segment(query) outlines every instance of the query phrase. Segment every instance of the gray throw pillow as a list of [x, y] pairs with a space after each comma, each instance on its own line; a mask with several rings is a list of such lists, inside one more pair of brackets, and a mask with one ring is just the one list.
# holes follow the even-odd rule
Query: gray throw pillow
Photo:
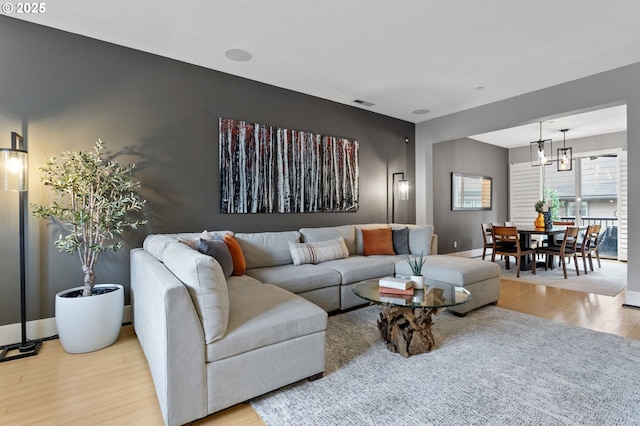
[[392, 229], [392, 234], [393, 248], [396, 254], [410, 254], [409, 241], [409, 229], [407, 227], [399, 229]]
[[229, 278], [233, 273], [233, 259], [226, 243], [220, 238], [216, 236], [213, 240], [205, 239], [200, 238], [198, 243], [197, 250], [201, 253], [211, 256], [219, 263], [226, 278]]

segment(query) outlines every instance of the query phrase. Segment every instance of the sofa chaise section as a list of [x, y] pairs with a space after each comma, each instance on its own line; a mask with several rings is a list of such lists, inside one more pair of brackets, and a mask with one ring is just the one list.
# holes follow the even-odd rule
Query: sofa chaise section
[[[216, 261], [175, 240], [152, 245], [159, 250], [153, 253], [163, 256], [165, 262], [143, 249], [131, 250], [131, 285], [135, 330], [149, 364], [164, 421], [168, 425], [181, 425], [291, 383], [321, 374], [324, 370], [327, 312], [301, 297], [275, 286], [262, 283], [248, 276], [230, 277], [223, 284], [226, 291], [217, 295], [216, 304], [224, 303], [220, 295], [227, 294], [229, 311], [221, 310], [204, 312], [193, 285], [184, 283], [194, 277], [183, 278], [191, 266], [212, 262], [214, 275], [194, 271], [195, 281], [215, 277], [221, 270]], [[205, 332], [219, 329], [206, 322], [217, 321], [226, 311], [228, 317], [220, 319], [226, 324], [220, 336]], [[157, 238], [154, 243], [163, 242]]]

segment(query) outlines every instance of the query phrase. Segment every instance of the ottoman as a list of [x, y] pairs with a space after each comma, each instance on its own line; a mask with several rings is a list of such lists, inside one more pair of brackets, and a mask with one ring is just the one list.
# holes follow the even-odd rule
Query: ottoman
[[[432, 255], [426, 256], [422, 271], [427, 285], [433, 285], [437, 287], [438, 283], [447, 283], [463, 287], [471, 293], [471, 300], [461, 305], [446, 308], [456, 314], [463, 315], [472, 310], [498, 301], [500, 293], [500, 266], [494, 263], [476, 259], [442, 255]], [[403, 260], [395, 264], [396, 276], [403, 276], [407, 277], [411, 275], [411, 271], [407, 261]]]

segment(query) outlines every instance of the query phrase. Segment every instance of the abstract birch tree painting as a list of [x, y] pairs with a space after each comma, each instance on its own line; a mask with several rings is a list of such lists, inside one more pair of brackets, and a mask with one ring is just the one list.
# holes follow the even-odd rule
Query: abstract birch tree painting
[[219, 163], [221, 198], [221, 213], [354, 212], [358, 210], [359, 196], [358, 142], [347, 139], [325, 136], [313, 133], [280, 128], [242, 121], [221, 118], [219, 122]]

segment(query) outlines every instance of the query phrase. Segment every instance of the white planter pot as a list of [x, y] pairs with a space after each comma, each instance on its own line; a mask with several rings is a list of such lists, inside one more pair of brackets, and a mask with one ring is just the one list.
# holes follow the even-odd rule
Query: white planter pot
[[415, 289], [423, 289], [424, 287], [424, 276], [420, 275], [421, 276], [417, 276], [411, 275], [411, 280]]
[[106, 347], [114, 343], [117, 339], [122, 325], [124, 302], [124, 289], [122, 285], [114, 284], [98, 284], [93, 289], [107, 288], [111, 287], [117, 289], [108, 293], [93, 295], [89, 297], [61, 297], [64, 295], [83, 288], [79, 287], [66, 290], [56, 294], [55, 303], [55, 317], [58, 334], [62, 345], [68, 353], [82, 353], [95, 351]]

